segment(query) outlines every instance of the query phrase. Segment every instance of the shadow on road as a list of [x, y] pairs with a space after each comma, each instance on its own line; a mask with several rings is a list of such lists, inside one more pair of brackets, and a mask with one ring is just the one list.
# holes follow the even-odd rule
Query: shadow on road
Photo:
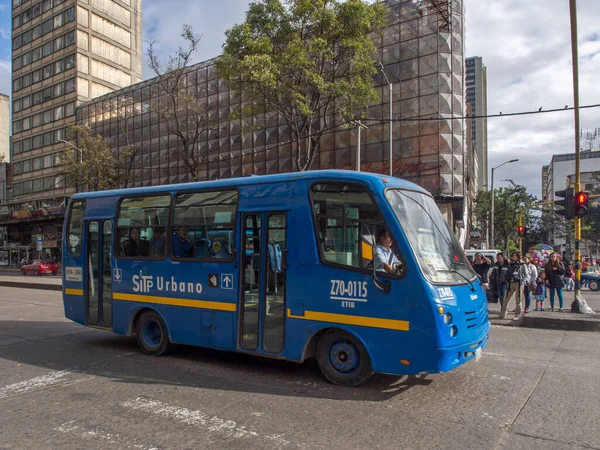
[[[358, 388], [347, 388], [332, 385], [323, 378], [315, 361], [310, 360], [302, 364], [259, 357], [245, 354], [185, 346], [181, 346], [173, 354], [157, 358], [141, 353], [134, 338], [78, 326], [68, 322], [0, 321], [0, 359], [57, 370], [72, 370], [94, 376], [107, 378], [116, 383], [157, 384], [286, 396], [340, 400], [377, 401], [386, 401], [416, 386], [426, 386], [433, 382], [432, 376], [402, 376], [374, 375], [369, 383]], [[23, 339], [21, 342], [10, 343], [10, 338]]]

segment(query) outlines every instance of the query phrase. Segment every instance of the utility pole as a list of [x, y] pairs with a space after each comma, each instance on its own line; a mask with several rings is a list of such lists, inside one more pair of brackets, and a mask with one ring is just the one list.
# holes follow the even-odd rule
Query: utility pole
[[[574, 107], [575, 155], [575, 192], [580, 192], [580, 144], [579, 85], [578, 54], [578, 36], [577, 13], [577, 7], [576, 0], [569, 0], [570, 4], [570, 15], [571, 37], [573, 76]], [[578, 297], [580, 296], [581, 282], [581, 254], [580, 250], [581, 230], [581, 218], [577, 216], [574, 218], [575, 232], [575, 284], [574, 299], [571, 305], [571, 311], [578, 311]]]

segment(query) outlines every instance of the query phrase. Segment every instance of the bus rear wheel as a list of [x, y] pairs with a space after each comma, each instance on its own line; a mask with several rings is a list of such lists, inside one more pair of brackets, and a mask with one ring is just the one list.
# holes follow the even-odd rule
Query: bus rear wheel
[[168, 353], [176, 347], [169, 341], [168, 332], [166, 326], [160, 316], [153, 311], [145, 311], [138, 319], [136, 323], [137, 341], [142, 351], [147, 354], [155, 356], [160, 356]]
[[598, 291], [600, 286], [599, 285], [598, 281], [594, 280], [591, 280], [588, 285], [589, 289], [593, 291]]
[[352, 387], [361, 385], [369, 380], [373, 374], [373, 370], [368, 353], [360, 341], [350, 334], [340, 330], [330, 330], [319, 341], [317, 352], [317, 360], [321, 371], [327, 380], [337, 385]]

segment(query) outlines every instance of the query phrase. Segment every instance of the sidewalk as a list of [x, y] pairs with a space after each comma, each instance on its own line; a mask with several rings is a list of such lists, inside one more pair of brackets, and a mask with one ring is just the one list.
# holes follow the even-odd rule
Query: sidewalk
[[[529, 313], [523, 315], [519, 321], [513, 321], [514, 313], [510, 312], [507, 315], [507, 319], [500, 319], [500, 304], [488, 303], [489, 315], [490, 323], [496, 325], [548, 329], [566, 330], [575, 331], [595, 331], [600, 332], [600, 292], [593, 292], [585, 288], [581, 291], [584, 298], [588, 304], [597, 314], [592, 314], [570, 313], [571, 305], [575, 293], [564, 291], [564, 312], [538, 311], [531, 310]], [[513, 298], [508, 310], [512, 311], [516, 304]], [[550, 303], [547, 299], [544, 304], [545, 309], [550, 309]], [[558, 306], [558, 299], [556, 299], [555, 306]], [[535, 306], [533, 299], [532, 300], [532, 306]]]
[[22, 276], [18, 270], [16, 274], [6, 275], [0, 274], [0, 286], [22, 288], [36, 289], [43, 290], [62, 291], [62, 280], [60, 276], [46, 276], [48, 275], [36, 276], [31, 275], [27, 276]]

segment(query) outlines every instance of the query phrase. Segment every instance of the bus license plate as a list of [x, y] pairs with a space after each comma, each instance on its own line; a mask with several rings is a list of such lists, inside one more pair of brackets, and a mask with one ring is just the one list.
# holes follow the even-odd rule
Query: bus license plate
[[476, 362], [480, 360], [482, 355], [482, 349], [480, 346], [475, 352], [475, 356]]

